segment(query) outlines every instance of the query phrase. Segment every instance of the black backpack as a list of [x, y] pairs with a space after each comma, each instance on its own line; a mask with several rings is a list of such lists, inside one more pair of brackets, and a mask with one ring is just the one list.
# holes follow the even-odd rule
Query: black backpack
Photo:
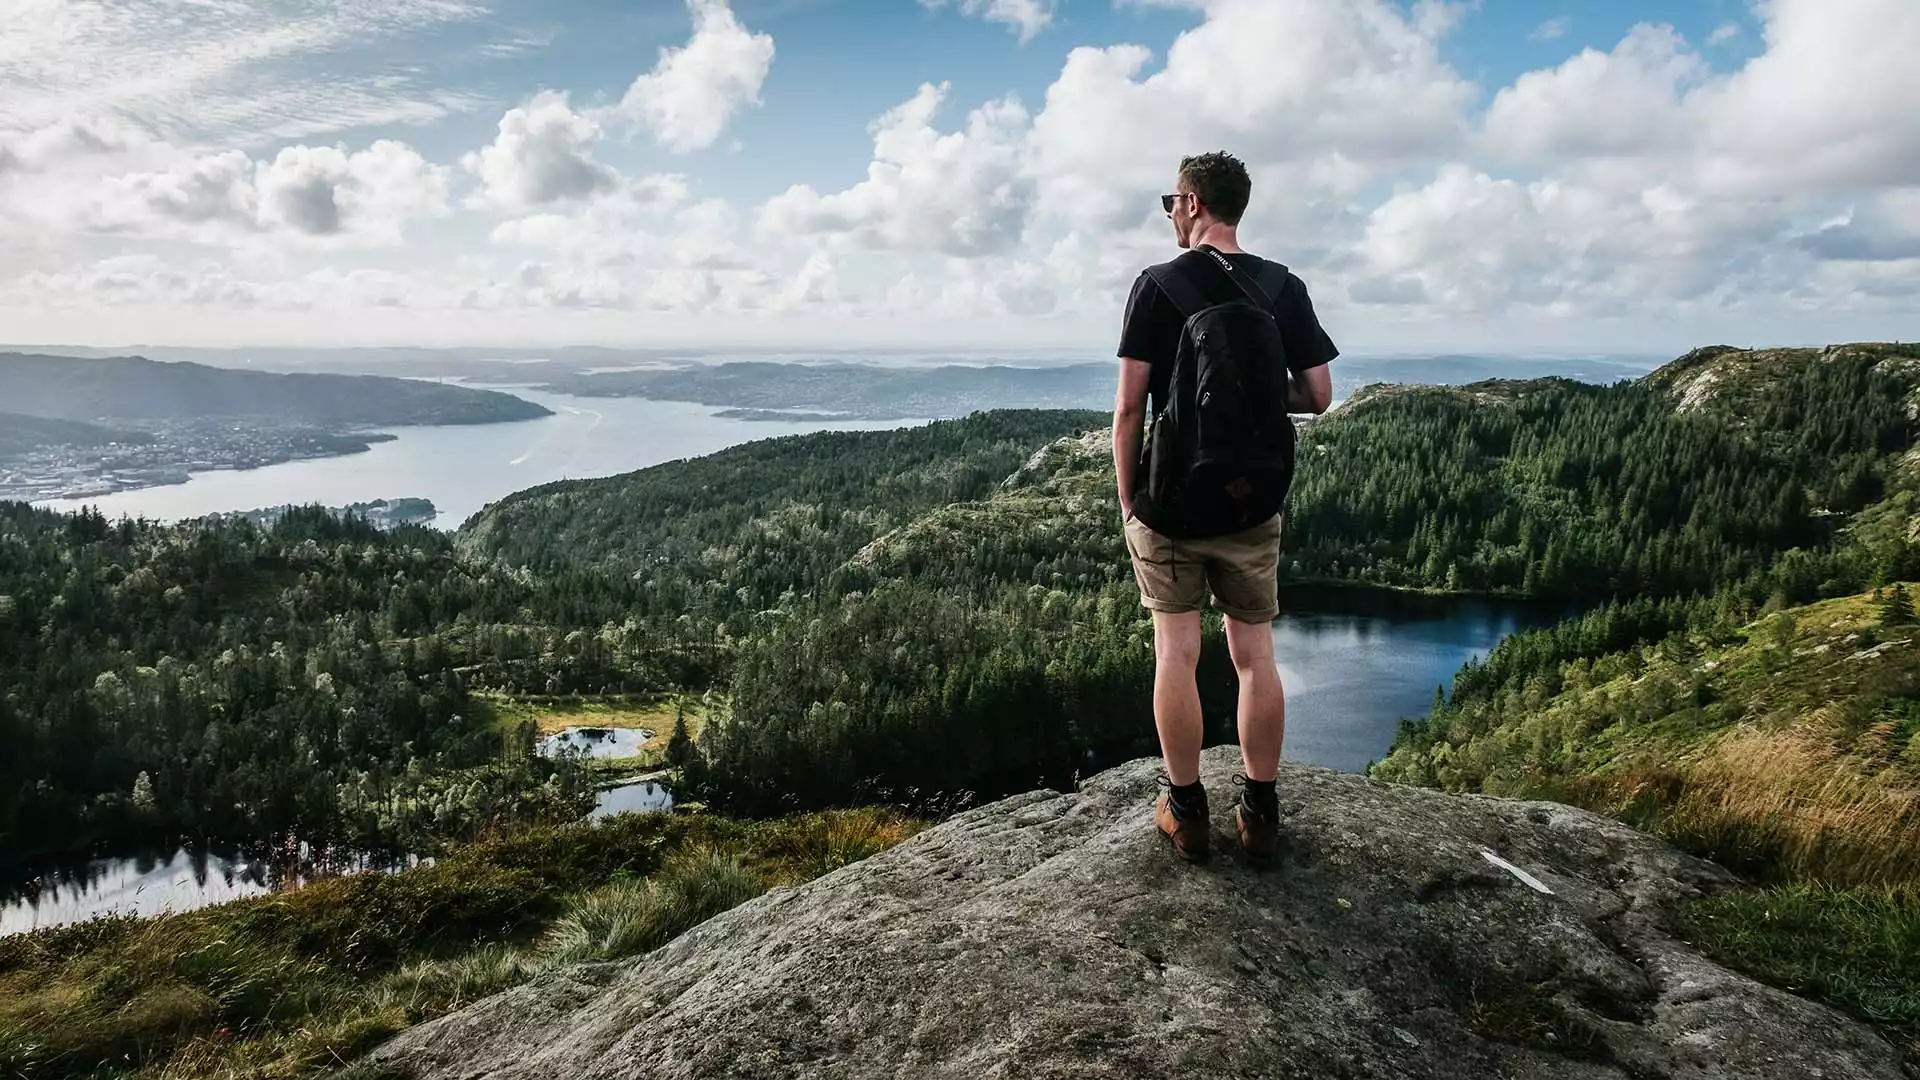
[[[1170, 376], [1168, 399], [1158, 403], [1144, 451], [1145, 496], [1152, 506], [1155, 528], [1174, 536], [1195, 539], [1229, 534], [1255, 526], [1281, 511], [1291, 483], [1295, 456], [1295, 430], [1285, 402], [1288, 383], [1285, 348], [1270, 294], [1211, 245], [1197, 249], [1236, 286], [1233, 297], [1220, 303], [1194, 277], [1215, 272], [1191, 257], [1146, 269], [1185, 318]], [[1269, 280], [1285, 281], [1286, 267], [1269, 263]]]

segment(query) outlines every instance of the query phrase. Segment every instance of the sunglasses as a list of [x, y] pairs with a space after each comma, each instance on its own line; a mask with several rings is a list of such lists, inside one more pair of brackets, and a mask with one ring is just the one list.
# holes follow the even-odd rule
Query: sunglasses
[[1173, 207], [1176, 200], [1182, 196], [1178, 193], [1172, 194], [1164, 194], [1159, 197], [1164, 211], [1170, 218]]

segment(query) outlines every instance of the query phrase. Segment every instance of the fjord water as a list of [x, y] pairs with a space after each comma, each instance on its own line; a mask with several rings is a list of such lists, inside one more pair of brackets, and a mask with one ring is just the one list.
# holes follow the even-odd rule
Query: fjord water
[[270, 507], [292, 502], [338, 506], [381, 498], [416, 497], [431, 499], [440, 513], [434, 525], [451, 530], [488, 504], [514, 492], [558, 480], [608, 476], [684, 458], [703, 456], [742, 443], [780, 436], [830, 430], [873, 430], [910, 426], [911, 420], [818, 422], [750, 421], [717, 416], [718, 407], [632, 398], [591, 398], [516, 388], [509, 392], [553, 409], [553, 416], [518, 422], [465, 426], [386, 428], [398, 437], [359, 454], [284, 463], [251, 470], [216, 470], [194, 473], [186, 483], [80, 499], [47, 501], [38, 505], [69, 512], [91, 505], [111, 519], [125, 515], [171, 522], [212, 513]]
[[[1437, 684], [1446, 684], [1469, 658], [1486, 655], [1507, 633], [1551, 621], [1566, 613], [1539, 605], [1480, 599], [1429, 598], [1355, 590], [1294, 587], [1285, 591], [1283, 613], [1274, 625], [1276, 655], [1286, 689], [1288, 716], [1285, 756], [1292, 760], [1355, 772], [1386, 753], [1401, 717], [1425, 715]], [[219, 850], [171, 848], [124, 856], [76, 860], [55, 871], [44, 868], [0, 880], [0, 935], [74, 922], [112, 912], [154, 914], [166, 910], [181, 911], [270, 891], [276, 884], [258, 859]], [[669, 790], [650, 779], [602, 792], [591, 817], [596, 820], [615, 813], [669, 809], [673, 801]]]

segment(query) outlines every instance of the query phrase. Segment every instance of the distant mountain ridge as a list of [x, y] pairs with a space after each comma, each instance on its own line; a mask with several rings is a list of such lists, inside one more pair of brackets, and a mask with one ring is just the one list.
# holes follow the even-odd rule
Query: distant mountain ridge
[[552, 413], [542, 405], [505, 393], [383, 376], [316, 374], [285, 374], [217, 368], [190, 362], [161, 362], [138, 357], [88, 359], [32, 354], [0, 354], [0, 397], [9, 411], [39, 418], [88, 422], [104, 419], [160, 421], [239, 417], [269, 417], [320, 425], [425, 425], [472, 424], [538, 418]]

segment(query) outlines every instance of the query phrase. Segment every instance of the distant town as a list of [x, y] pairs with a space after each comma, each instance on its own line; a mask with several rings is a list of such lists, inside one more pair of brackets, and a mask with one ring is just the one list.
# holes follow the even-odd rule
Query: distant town
[[29, 501], [95, 497], [122, 491], [187, 482], [192, 472], [227, 469], [249, 469], [283, 462], [361, 452], [395, 437], [382, 432], [343, 432], [278, 420], [219, 419], [147, 421], [125, 439], [94, 445], [59, 444], [34, 447], [0, 456], [0, 499]]

